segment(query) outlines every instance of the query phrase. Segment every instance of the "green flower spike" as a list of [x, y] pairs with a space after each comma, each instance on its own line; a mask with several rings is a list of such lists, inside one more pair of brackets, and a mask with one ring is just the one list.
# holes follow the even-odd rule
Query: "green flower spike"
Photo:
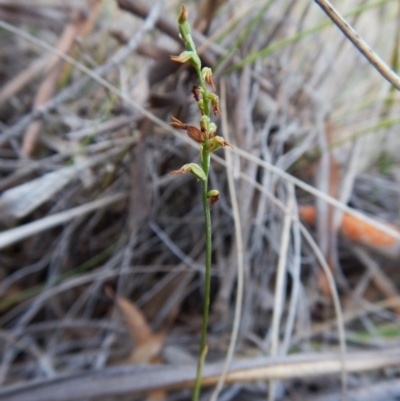
[[218, 96], [208, 91], [210, 87], [215, 90], [211, 68], [207, 67], [202, 68], [201, 61], [197, 54], [195, 45], [192, 39], [188, 22], [188, 16], [185, 6], [182, 6], [178, 20], [180, 36], [185, 44], [185, 50], [178, 56], [171, 56], [171, 60], [182, 63], [189, 62], [195, 69], [198, 77], [199, 85], [192, 86], [192, 92], [200, 113], [200, 128], [188, 125], [173, 117], [171, 124], [176, 128], [186, 130], [190, 138], [199, 143], [201, 165], [193, 163], [184, 165], [181, 169], [173, 171], [170, 175], [183, 174], [189, 172], [201, 180], [201, 189], [205, 226], [205, 267], [203, 309], [203, 318], [200, 341], [200, 347], [196, 377], [192, 394], [192, 401], [198, 401], [200, 396], [202, 373], [208, 348], [206, 340], [209, 316], [211, 292], [212, 228], [210, 210], [219, 199], [220, 195], [217, 190], [208, 191], [208, 182], [210, 167], [210, 159], [211, 153], [223, 147], [231, 145], [221, 137], [215, 135], [218, 126], [210, 120], [212, 112], [215, 116], [221, 115]]
[[178, 18], [178, 22], [179, 32], [181, 37], [185, 44], [186, 49], [191, 51], [196, 52], [196, 49], [190, 33], [190, 27], [187, 21], [188, 15], [186, 8], [183, 4], [181, 7], [181, 13]]

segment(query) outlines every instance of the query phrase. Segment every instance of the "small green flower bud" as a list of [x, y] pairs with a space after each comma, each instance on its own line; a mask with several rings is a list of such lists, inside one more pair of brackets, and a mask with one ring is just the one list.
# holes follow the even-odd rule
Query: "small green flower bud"
[[194, 163], [189, 163], [191, 164], [186, 164], [179, 169], [180, 170], [175, 170], [170, 173], [170, 175], [184, 174], [188, 172], [189, 172], [196, 177], [201, 180], [204, 181], [206, 180], [206, 176], [203, 170], [198, 164]]
[[210, 190], [207, 195], [207, 198], [211, 198], [211, 197], [219, 195], [219, 191], [214, 189], [212, 190]]
[[219, 97], [216, 95], [212, 93], [208, 94], [208, 99], [211, 100], [211, 105], [215, 116], [221, 116], [221, 112], [219, 108]]
[[210, 199], [210, 210], [220, 198], [220, 196], [219, 191], [214, 189], [215, 190], [210, 190], [207, 195], [207, 198]]
[[215, 133], [217, 129], [217, 127], [215, 123], [210, 123], [209, 126], [209, 131], [208, 131], [210, 139], [211, 138], [213, 138]]
[[185, 5], [182, 5], [181, 8], [181, 13], [178, 18], [178, 23], [181, 24], [182, 24], [187, 21], [188, 17], [188, 14]]
[[202, 99], [198, 101], [198, 104], [199, 110], [202, 116], [204, 115], [204, 103]]
[[208, 131], [209, 124], [210, 120], [208, 116], [204, 115], [200, 118], [200, 123], [201, 131], [205, 133]]
[[214, 89], [212, 90], [216, 90], [212, 77], [212, 72], [211, 68], [207, 67], [204, 67], [202, 70], [202, 76], [205, 81]]
[[178, 18], [178, 24], [180, 36], [183, 41], [184, 41], [186, 50], [196, 52], [195, 44], [194, 43], [192, 39], [191, 34], [190, 27], [187, 21], [188, 17], [188, 14], [186, 9], [184, 5], [182, 5], [181, 10], [181, 12]]

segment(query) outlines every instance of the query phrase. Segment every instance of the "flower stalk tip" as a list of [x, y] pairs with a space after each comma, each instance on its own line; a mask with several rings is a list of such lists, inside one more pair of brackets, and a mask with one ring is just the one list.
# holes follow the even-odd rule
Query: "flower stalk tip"
[[178, 18], [178, 23], [181, 24], [185, 23], [186, 22], [188, 18], [188, 14], [186, 8], [184, 4], [182, 4], [181, 8], [181, 12]]

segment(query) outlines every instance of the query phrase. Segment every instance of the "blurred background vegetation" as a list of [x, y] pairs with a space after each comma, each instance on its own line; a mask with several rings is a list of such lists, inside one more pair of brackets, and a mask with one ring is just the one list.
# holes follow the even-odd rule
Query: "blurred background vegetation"
[[[198, 153], [184, 134], [167, 125], [172, 116], [196, 125], [197, 108], [190, 91], [196, 80], [192, 67], [171, 62], [169, 57], [182, 51], [176, 21], [182, 1], [92, 0], [0, 0], [0, 384], [1, 400], [156, 399], [189, 399], [201, 327], [204, 245], [200, 185], [191, 176], [171, 177], [168, 172], [198, 159]], [[218, 374], [227, 352], [235, 318], [240, 324], [231, 369], [238, 372], [221, 391], [219, 400], [274, 400], [339, 400], [346, 386], [349, 400], [396, 400], [400, 395], [400, 265], [400, 95], [356, 50], [313, 1], [307, 0], [189, 0], [185, 3], [203, 64], [212, 68], [225, 120], [216, 119], [220, 133], [234, 145], [233, 151], [220, 151], [212, 162], [211, 187], [218, 189], [222, 198], [212, 210], [214, 243], [211, 316], [206, 375]], [[340, 0], [333, 5], [395, 72], [400, 62], [400, 1]], [[238, 271], [243, 273], [244, 297], [237, 294]], [[243, 306], [241, 316], [234, 312], [237, 301]], [[260, 362], [265, 369], [257, 375], [254, 369]], [[208, 400], [214, 387], [203, 389]], [[153, 364], [141, 371], [140, 364]], [[349, 371], [343, 375], [344, 361]]]

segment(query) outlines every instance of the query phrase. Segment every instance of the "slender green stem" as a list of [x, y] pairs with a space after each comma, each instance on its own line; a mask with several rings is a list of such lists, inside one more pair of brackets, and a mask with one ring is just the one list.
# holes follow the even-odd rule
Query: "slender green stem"
[[[211, 264], [212, 242], [212, 232], [210, 206], [208, 196], [208, 179], [210, 164], [209, 139], [207, 135], [206, 137], [201, 152], [202, 152], [202, 168], [207, 178], [202, 183], [202, 197], [205, 225], [206, 252], [205, 269], [204, 299], [203, 304], [203, 315], [199, 356], [195, 383], [192, 395], [192, 401], [198, 401], [200, 393], [202, 374], [204, 364], [207, 351], [207, 347], [206, 340], [209, 315], [211, 291]], [[207, 96], [207, 87], [202, 76], [200, 67], [197, 71], [201, 85], [204, 102], [204, 113], [210, 118], [210, 109]]]
[[[204, 213], [205, 223], [206, 245], [205, 277], [204, 293], [203, 314], [199, 357], [195, 385], [193, 390], [192, 399], [194, 401], [198, 401], [201, 387], [202, 372], [207, 350], [206, 340], [208, 323], [211, 289], [211, 261], [212, 241], [211, 218], [209, 203], [207, 196], [208, 189], [207, 180], [202, 182], [202, 196]], [[209, 154], [207, 154], [208, 157], [203, 160], [203, 166], [207, 164], [207, 177], [208, 179]]]

